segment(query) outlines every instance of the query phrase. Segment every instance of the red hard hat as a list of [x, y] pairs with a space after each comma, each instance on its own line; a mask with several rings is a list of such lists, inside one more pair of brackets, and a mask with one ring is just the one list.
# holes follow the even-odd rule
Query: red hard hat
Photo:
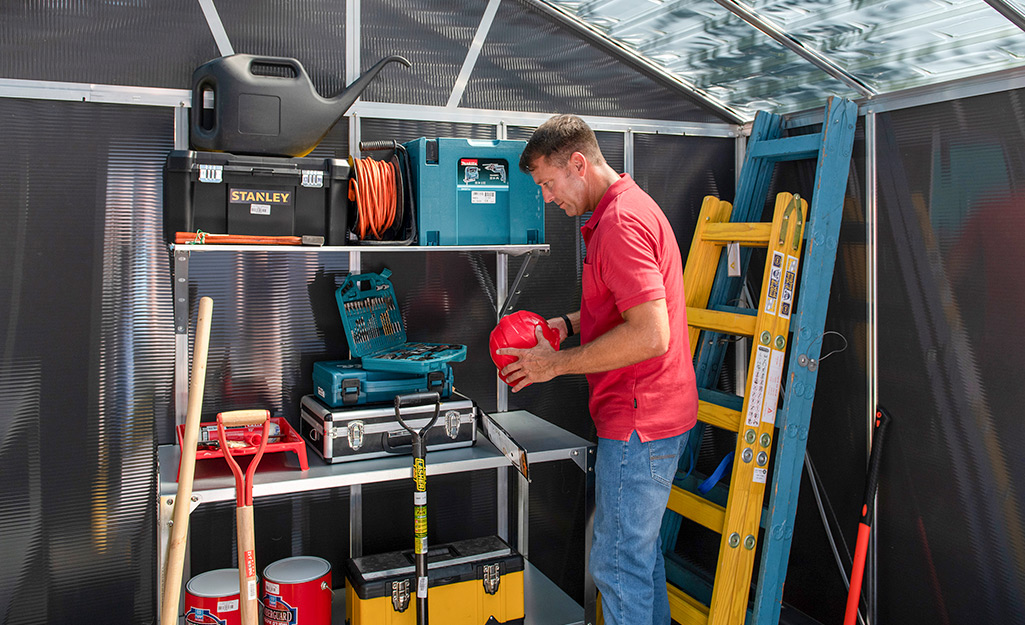
[[[489, 342], [491, 358], [499, 371], [509, 364], [517, 360], [517, 356], [496, 354], [497, 349], [508, 347], [519, 348], [529, 348], [537, 346], [536, 327], [541, 326], [543, 335], [555, 350], [559, 350], [559, 336], [558, 331], [550, 326], [544, 318], [537, 314], [529, 311], [518, 311], [502, 318], [498, 324], [491, 332]], [[512, 385], [508, 379], [500, 373], [500, 378], [508, 384]]]

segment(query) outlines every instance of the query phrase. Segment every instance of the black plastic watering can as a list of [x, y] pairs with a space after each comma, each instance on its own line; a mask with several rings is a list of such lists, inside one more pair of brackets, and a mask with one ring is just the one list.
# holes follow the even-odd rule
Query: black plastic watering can
[[[324, 98], [317, 93], [303, 66], [294, 58], [235, 54], [214, 59], [198, 67], [193, 74], [190, 144], [196, 150], [262, 155], [298, 157], [308, 154], [346, 112], [386, 64], [396, 61], [411, 67], [410, 61], [401, 56], [390, 56], [383, 59], [333, 98]], [[204, 97], [209, 92], [213, 97], [213, 108], [204, 108]]]

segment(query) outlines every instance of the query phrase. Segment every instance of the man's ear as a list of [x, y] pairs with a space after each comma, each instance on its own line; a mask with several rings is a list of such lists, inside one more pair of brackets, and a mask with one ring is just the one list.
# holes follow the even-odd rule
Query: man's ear
[[573, 152], [570, 157], [570, 164], [574, 169], [578, 173], [583, 173], [587, 164], [586, 157], [582, 153], [578, 152]]

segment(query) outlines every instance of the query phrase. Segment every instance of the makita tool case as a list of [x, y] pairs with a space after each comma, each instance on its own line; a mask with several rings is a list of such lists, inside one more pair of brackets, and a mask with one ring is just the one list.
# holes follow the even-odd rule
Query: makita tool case
[[385, 268], [381, 273], [350, 274], [336, 292], [336, 300], [342, 319], [351, 356], [360, 359], [362, 367], [369, 371], [386, 371], [410, 374], [421, 374], [446, 369], [448, 362], [459, 362], [465, 360], [467, 348], [463, 345], [452, 344], [408, 343], [402, 318], [392, 285], [388, 279], [392, 273]]
[[[439, 545], [428, 550], [428, 622], [452, 625], [523, 624], [524, 615], [523, 557], [497, 536], [460, 541]], [[345, 566], [346, 582], [346, 608], [348, 625], [413, 625], [416, 621], [416, 581], [412, 549], [348, 559]]]
[[327, 245], [344, 245], [348, 226], [348, 197], [349, 163], [341, 159], [272, 157], [241, 155], [220, 152], [178, 151], [169, 152], [164, 169], [164, 212], [165, 236], [169, 242], [175, 242], [175, 232], [195, 232], [202, 229], [205, 233], [274, 236], [323, 236]]
[[[349, 408], [332, 408], [313, 395], [306, 395], [301, 399], [299, 431], [301, 435], [325, 461], [331, 463], [407, 454], [411, 453], [411, 436], [396, 419], [394, 404]], [[477, 410], [474, 402], [454, 392], [450, 400], [439, 402], [439, 419], [425, 437], [428, 452], [475, 445], [477, 433]], [[433, 418], [436, 403], [401, 408], [403, 418], [410, 427], [419, 431]]]
[[313, 372], [314, 392], [321, 401], [332, 408], [393, 401], [395, 396], [421, 392], [438, 392], [442, 398], [448, 398], [452, 393], [453, 376], [451, 367], [445, 362], [439, 369], [420, 374], [407, 374], [378, 371], [368, 371], [361, 366], [359, 360], [340, 360], [314, 363]]
[[410, 158], [416, 202], [420, 245], [540, 244], [544, 242], [544, 205], [540, 188], [529, 175], [519, 170], [518, 163], [526, 142], [518, 140], [477, 140], [458, 138], [429, 139], [423, 137], [404, 144]]

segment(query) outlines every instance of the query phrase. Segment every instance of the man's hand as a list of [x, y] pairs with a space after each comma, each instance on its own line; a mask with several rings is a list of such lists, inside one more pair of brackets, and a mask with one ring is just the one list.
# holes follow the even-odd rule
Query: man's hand
[[542, 328], [538, 326], [535, 330], [537, 346], [526, 349], [509, 347], [497, 349], [495, 354], [515, 356], [519, 359], [501, 369], [501, 374], [513, 384], [512, 391], [517, 392], [531, 383], [538, 383], [550, 380], [558, 375], [555, 365], [558, 353], [543, 336]]

